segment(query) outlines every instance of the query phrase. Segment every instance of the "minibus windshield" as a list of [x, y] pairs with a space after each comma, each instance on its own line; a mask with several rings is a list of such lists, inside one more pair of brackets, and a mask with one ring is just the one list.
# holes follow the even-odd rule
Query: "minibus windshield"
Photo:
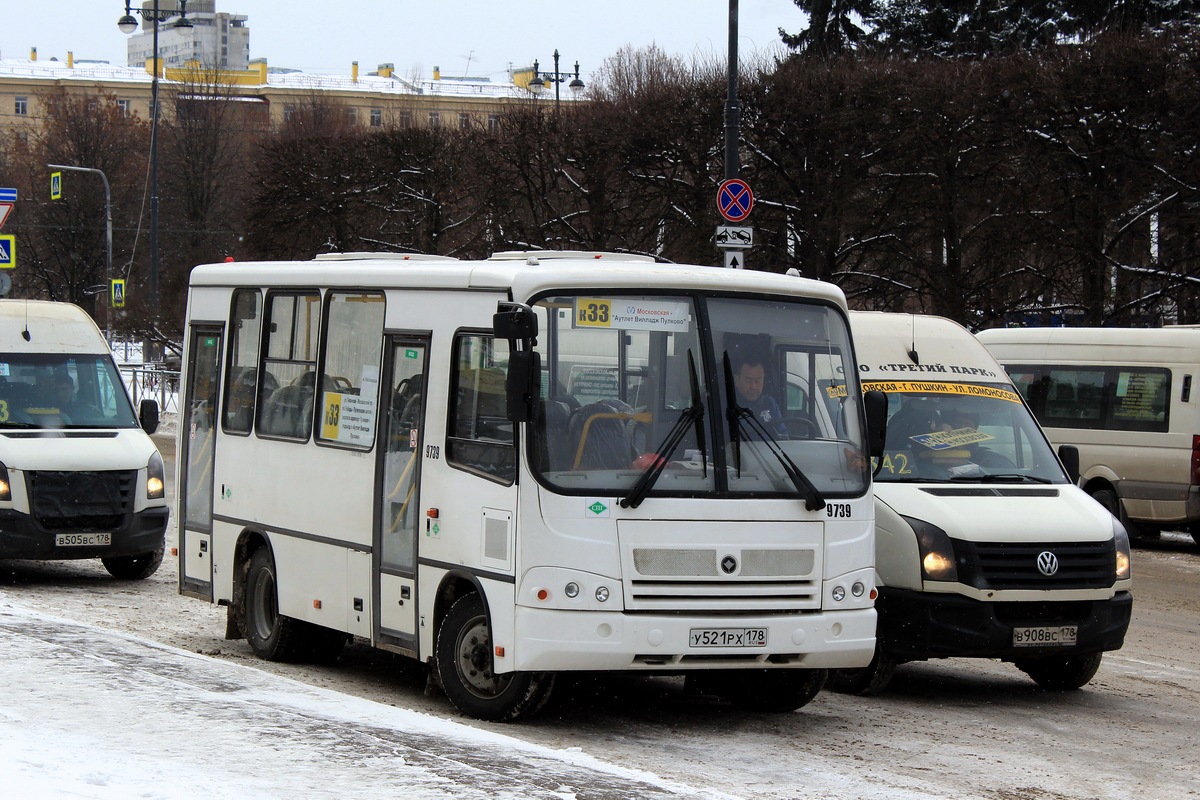
[[921, 481], [1061, 483], [1067, 480], [1048, 442], [1011, 384], [980, 384], [939, 381], [902, 381], [894, 382], [863, 382], [864, 390], [875, 388], [888, 392], [889, 412], [884, 454], [874, 479], [881, 482]]
[[539, 316], [538, 350], [542, 366], [539, 410], [530, 425], [530, 462], [537, 479], [559, 493], [630, 497], [635, 506], [646, 496], [683, 495], [781, 496], [814, 505], [822, 498], [861, 496], [869, 482], [857, 387], [828, 405], [818, 397], [822, 385], [855, 377], [845, 319], [835, 308], [799, 298], [734, 297], [702, 294], [655, 295], [609, 292], [547, 296], [533, 305]]
[[100, 354], [0, 354], [0, 429], [131, 428], [138, 424], [124, 386], [111, 359]]

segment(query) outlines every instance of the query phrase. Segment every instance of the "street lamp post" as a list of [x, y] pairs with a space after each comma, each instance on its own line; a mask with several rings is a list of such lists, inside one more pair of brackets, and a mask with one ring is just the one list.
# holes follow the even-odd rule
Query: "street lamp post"
[[[158, 209], [157, 126], [159, 113], [158, 92], [160, 66], [159, 47], [159, 25], [177, 13], [181, 17], [174, 26], [184, 28], [191, 27], [191, 22], [186, 19], [186, 0], [178, 0], [178, 9], [160, 9], [159, 0], [153, 0], [151, 8], [142, 7], [136, 11], [146, 21], [152, 23], [152, 57], [153, 65], [151, 91], [150, 207], [150, 302], [152, 315], [157, 315], [158, 307], [159, 254], [158, 249]], [[138, 25], [131, 6], [131, 0], [126, 0], [126, 13], [118, 21], [118, 27], [123, 33], [132, 34], [137, 30]]]
[[112, 289], [112, 221], [110, 184], [104, 172], [100, 169], [56, 164], [47, 164], [48, 168], [91, 173], [99, 175], [103, 183], [106, 201], [106, 287], [107, 301], [105, 307], [105, 337], [111, 349], [112, 344], [111, 327]]
[[539, 62], [535, 59], [533, 67], [533, 77], [529, 84], [529, 88], [535, 95], [539, 95], [546, 87], [547, 82], [554, 83], [556, 111], [560, 108], [560, 85], [570, 79], [568, 86], [574, 96], [578, 96], [584, 90], [584, 83], [580, 77], [580, 66], [578, 61], [575, 62], [573, 73], [559, 71], [560, 54], [556, 48], [553, 55], [554, 70], [550, 72], [541, 72], [539, 78]]

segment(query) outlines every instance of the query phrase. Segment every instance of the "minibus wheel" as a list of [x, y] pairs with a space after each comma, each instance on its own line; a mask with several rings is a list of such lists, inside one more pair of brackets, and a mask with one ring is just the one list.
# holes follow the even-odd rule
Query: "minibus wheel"
[[735, 705], [746, 710], [771, 713], [789, 713], [803, 707], [816, 697], [827, 681], [828, 669], [813, 669], [780, 668], [776, 669], [744, 669], [723, 671], [719, 678], [719, 693]]
[[1014, 661], [1014, 665], [1029, 676], [1042, 688], [1053, 690], [1071, 690], [1078, 689], [1090, 682], [1098, 670], [1102, 660], [1102, 652], [1076, 656], [1061, 656], [1031, 659], [1022, 659]]
[[534, 714], [543, 707], [549, 698], [554, 682], [553, 673], [526, 672], [494, 673], [490, 625], [482, 600], [478, 594], [472, 593], [461, 597], [451, 606], [438, 631], [436, 646], [437, 670], [443, 690], [455, 707], [465, 714], [483, 720], [507, 722]]
[[873, 696], [882, 693], [890, 683], [898, 663], [896, 659], [883, 644], [882, 640], [877, 638], [876, 649], [870, 665], [859, 669], [841, 669], [831, 670], [829, 685], [831, 689], [840, 693], [864, 696]]
[[247, 575], [245, 597], [245, 616], [246, 638], [255, 654], [268, 661], [293, 661], [298, 657], [303, 643], [303, 622], [280, 614], [278, 610], [276, 571], [272, 556], [268, 548], [264, 546], [256, 550], [251, 557]]
[[142, 580], [150, 577], [159, 569], [164, 556], [164, 548], [161, 546], [153, 552], [133, 556], [117, 556], [100, 558], [105, 569], [114, 577], [123, 580]]

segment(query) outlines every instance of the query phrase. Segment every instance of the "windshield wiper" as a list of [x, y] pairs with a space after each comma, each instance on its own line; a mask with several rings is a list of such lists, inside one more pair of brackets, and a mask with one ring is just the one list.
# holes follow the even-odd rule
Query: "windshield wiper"
[[999, 473], [974, 476], [951, 477], [949, 480], [967, 482], [990, 483], [1011, 483], [1032, 482], [1046, 484], [1052, 484], [1053, 480], [1038, 476], [1016, 473]]
[[626, 497], [618, 501], [621, 508], [637, 508], [645, 498], [667, 465], [671, 456], [677, 448], [690, 424], [694, 426], [702, 464], [703, 476], [707, 478], [707, 455], [706, 440], [702, 421], [704, 412], [693, 354], [689, 348], [688, 355], [691, 389], [691, 406], [682, 410], [679, 418], [655, 452], [653, 463], [643, 472]]
[[741, 477], [741, 458], [740, 449], [741, 427], [745, 423], [760, 438], [783, 467], [785, 472], [799, 493], [804, 496], [806, 510], [813, 511], [824, 509], [826, 503], [821, 493], [784, 451], [772, 433], [758, 420], [750, 409], [738, 404], [730, 359], [727, 350], [723, 355], [727, 402], [727, 417], [729, 421], [730, 437], [734, 447], [734, 461], [738, 477]]

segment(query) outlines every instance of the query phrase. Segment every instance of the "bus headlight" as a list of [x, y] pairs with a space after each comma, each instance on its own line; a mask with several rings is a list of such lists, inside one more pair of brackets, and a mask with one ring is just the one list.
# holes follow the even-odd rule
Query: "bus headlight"
[[1113, 516], [1113, 530], [1116, 553], [1115, 558], [1115, 579], [1120, 580], [1131, 579], [1131, 555], [1130, 540], [1127, 532], [1119, 521]]
[[147, 466], [147, 488], [146, 493], [147, 499], [162, 499], [165, 495], [165, 472], [164, 463], [160, 454], [156, 449], [151, 456]]
[[12, 497], [8, 471], [6, 466], [0, 462], [0, 501], [11, 501]]
[[904, 520], [913, 528], [917, 540], [923, 579], [935, 581], [957, 581], [957, 571], [953, 549], [949, 536], [941, 529], [924, 521], [904, 516]]

